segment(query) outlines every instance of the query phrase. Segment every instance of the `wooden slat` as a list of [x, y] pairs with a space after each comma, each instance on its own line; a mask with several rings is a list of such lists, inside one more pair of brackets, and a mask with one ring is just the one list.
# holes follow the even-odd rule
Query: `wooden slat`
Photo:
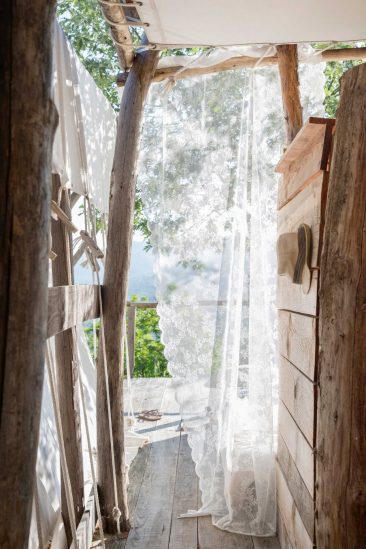
[[99, 317], [98, 287], [95, 285], [77, 285], [73, 286], [60, 286], [48, 288], [48, 313], [47, 338], [56, 334], [74, 326], [83, 321]]
[[[322, 174], [312, 184], [306, 187], [298, 194], [285, 206], [278, 212], [278, 235], [290, 232], [296, 232], [301, 223], [305, 223], [310, 226], [312, 233], [312, 247], [311, 268], [318, 268], [319, 262], [319, 246], [320, 228], [322, 213], [322, 192], [323, 178]], [[316, 316], [317, 307], [318, 270], [312, 270], [312, 283], [308, 294], [303, 293], [301, 285], [293, 284], [289, 277], [283, 275], [278, 277], [277, 282], [277, 308]]]
[[171, 527], [169, 543], [169, 549], [185, 548], [188, 549], [197, 549], [198, 544], [197, 517], [183, 519], [179, 519], [179, 515], [186, 512], [190, 509], [198, 509], [199, 490], [198, 489], [198, 479], [195, 472], [195, 465], [191, 456], [191, 450], [188, 444], [186, 434], [181, 435], [177, 470], [175, 484]]
[[293, 549], [313, 549], [313, 544], [302, 521], [298, 510], [287, 485], [284, 477], [280, 468], [277, 463], [276, 472], [277, 470], [277, 498], [279, 510], [283, 518], [290, 541]]
[[278, 311], [279, 353], [286, 358], [312, 380], [314, 380], [315, 370], [316, 348], [316, 319], [311, 317], [287, 311]]
[[311, 446], [314, 447], [314, 425], [315, 387], [312, 381], [307, 378], [294, 366], [283, 357], [280, 357], [279, 393], [281, 399]]
[[288, 170], [292, 163], [308, 152], [311, 147], [319, 140], [319, 136], [324, 136], [325, 127], [329, 119], [314, 117], [310, 117], [308, 121], [304, 125], [296, 137], [288, 147], [275, 169], [276, 173], [284, 173]]
[[198, 517], [198, 548], [203, 549], [253, 549], [254, 545], [251, 536], [247, 536], [239, 534], [236, 534], [221, 530], [212, 525], [212, 521], [211, 516]]
[[284, 525], [284, 520], [278, 508], [277, 509], [277, 533], [279, 542], [281, 549], [293, 549], [293, 548], [289, 539], [285, 524]]
[[277, 537], [253, 537], [252, 539], [253, 541], [254, 549], [280, 549], [280, 546], [279, 541]]
[[[167, 384], [167, 379], [156, 378], [142, 378], [140, 390], [136, 390], [136, 385], [140, 384], [140, 379], [134, 379], [132, 383], [133, 391], [133, 410], [136, 417], [141, 410], [146, 409], [161, 408]], [[137, 456], [132, 463], [129, 473], [129, 483], [128, 496], [129, 508], [131, 515], [131, 524], [134, 525], [134, 518], [138, 500], [152, 445], [148, 444], [139, 451]], [[140, 434], [146, 434], [154, 442], [154, 436], [157, 426], [157, 422], [138, 421], [136, 428], [136, 432]]]
[[315, 504], [299, 472], [281, 435], [278, 438], [277, 459], [280, 467], [289, 489], [294, 500], [300, 516], [309, 535], [312, 540], [314, 539], [314, 518]]
[[291, 416], [284, 404], [280, 401], [279, 410], [279, 432], [285, 442], [287, 447], [312, 498], [314, 498], [314, 463], [313, 450]]
[[312, 140], [310, 140], [304, 148], [292, 162], [285, 168], [279, 184], [278, 197], [278, 210], [282, 207], [301, 191], [306, 186], [309, 184], [323, 172], [327, 170], [329, 166], [329, 160], [334, 128], [334, 119], [328, 119], [325, 125], [315, 125], [322, 130], [315, 133]]
[[[78, 387], [79, 373], [76, 360], [77, 354], [74, 337], [72, 329], [67, 329], [55, 335], [54, 340], [58, 400], [62, 403], [61, 412], [62, 433], [65, 441], [65, 453], [71, 487], [76, 527], [82, 517], [84, 505], [84, 488], [83, 455], [81, 436], [81, 420]], [[52, 209], [56, 208], [57, 214], [56, 219], [52, 218], [51, 223], [52, 247], [57, 256], [52, 263], [52, 282], [54, 287], [73, 284], [72, 258], [72, 242], [69, 224], [71, 216], [71, 212], [69, 200], [69, 190], [62, 188], [60, 176], [52, 173]], [[68, 504], [64, 479], [61, 480], [61, 508], [68, 546], [72, 541], [72, 521]], [[55, 201], [59, 199], [59, 206]]]
[[305, 223], [311, 227], [312, 231], [312, 250], [311, 267], [319, 266], [318, 250], [319, 246], [319, 229], [321, 221], [321, 202], [323, 178], [322, 172], [317, 179], [312, 182], [312, 184], [306, 187], [278, 212], [278, 235], [290, 232], [297, 232], [298, 227], [301, 223]]
[[151, 448], [136, 508], [134, 519], [134, 528], [130, 531], [126, 545], [126, 549], [140, 549], [146, 546], [150, 549], [168, 549], [170, 527], [174, 493], [174, 485], [179, 449], [180, 433], [167, 432], [165, 438], [151, 444]]

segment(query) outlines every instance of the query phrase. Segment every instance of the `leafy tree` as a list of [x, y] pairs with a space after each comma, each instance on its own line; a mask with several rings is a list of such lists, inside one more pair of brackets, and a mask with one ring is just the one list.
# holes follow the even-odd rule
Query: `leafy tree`
[[[167, 368], [167, 362], [164, 353], [164, 346], [160, 338], [159, 317], [155, 308], [137, 308], [136, 315], [136, 333], [135, 362], [134, 377], [170, 377]], [[131, 301], [147, 301], [147, 298], [138, 299], [138, 296], [134, 295]]]
[[[325, 88], [325, 96], [324, 105], [327, 116], [335, 118], [340, 96], [340, 85], [343, 74], [348, 70], [362, 62], [358, 60], [359, 61], [352, 61], [332, 62], [326, 63], [325, 74], [326, 79]], [[354, 44], [344, 43], [337, 43], [336, 48], [349, 48], [354, 47]], [[319, 43], [315, 45], [317, 49], [322, 49], [326, 47], [326, 44]], [[358, 46], [364, 46], [366, 43], [358, 43]]]

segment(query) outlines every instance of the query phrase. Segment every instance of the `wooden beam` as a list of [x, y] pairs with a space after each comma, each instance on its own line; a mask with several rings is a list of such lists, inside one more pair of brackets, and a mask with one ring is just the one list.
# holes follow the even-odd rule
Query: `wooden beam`
[[298, 68], [298, 62], [297, 45], [280, 45], [276, 47], [277, 53], [281, 85], [283, 107], [286, 125], [287, 139], [287, 144], [291, 143], [303, 125], [303, 119], [299, 85]]
[[135, 341], [136, 319], [136, 307], [130, 305], [127, 310], [127, 334], [128, 356], [128, 360], [129, 360], [128, 364], [130, 376], [133, 377], [133, 375], [135, 364]]
[[[123, 333], [124, 317], [127, 301], [127, 289], [130, 260], [134, 209], [136, 165], [140, 132], [144, 103], [158, 60], [158, 51], [148, 51], [136, 55], [123, 94], [119, 115], [116, 146], [112, 173], [107, 248], [105, 267], [103, 293], [103, 304], [105, 335], [105, 349], [107, 361], [111, 409], [118, 493], [118, 502], [121, 513], [121, 528], [126, 531], [129, 526], [127, 503], [127, 483], [124, 450], [123, 385]], [[103, 514], [106, 518], [107, 530], [115, 531], [116, 525], [112, 517], [115, 504], [112, 471], [103, 359], [103, 345], [100, 345], [97, 366], [97, 428], [98, 450], [98, 474]]]
[[119, 0], [98, 0], [103, 14], [110, 28], [111, 35], [115, 45], [119, 60], [120, 65], [123, 70], [128, 69], [132, 64], [134, 57], [134, 52], [132, 47], [133, 43], [131, 35], [129, 31], [125, 10], [121, 5]]
[[52, 144], [57, 121], [57, 113], [51, 98], [52, 60], [52, 34], [55, 6], [54, 0], [36, 0], [32, 2], [4, 0], [0, 3], [0, 107], [1, 113], [0, 138], [0, 377], [0, 547], [4, 549], [27, 548], [32, 509], [35, 468], [38, 446], [44, 367], [44, 347], [46, 338], [48, 263], [48, 243], [50, 208], [50, 183]]
[[366, 434], [366, 393], [365, 389], [366, 369], [366, 185], [366, 65], [362, 64], [348, 71], [342, 78], [341, 98], [338, 110], [326, 211], [323, 250], [321, 260], [320, 319], [320, 340], [318, 416], [316, 464], [318, 490], [316, 499], [317, 511], [316, 527], [317, 547], [321, 548], [335, 547], [349, 548], [366, 546]]
[[96, 318], [99, 318], [98, 286], [94, 285], [65, 285], [67, 286], [50, 287], [48, 290], [48, 318], [47, 337], [51, 337], [82, 322]]
[[[152, 82], [159, 82], [171, 78], [177, 80], [204, 75], [213, 74], [230, 70], [246, 68], [253, 68], [259, 60], [257, 58], [241, 56], [239, 57], [234, 57], [212, 66], [201, 68], [188, 68], [178, 74], [176, 73], [184, 67], [178, 66], [163, 68], [158, 68], [155, 72]], [[330, 49], [318, 54], [319, 61], [326, 62], [353, 60], [366, 60], [366, 47], [350, 48]], [[269, 66], [278, 64], [278, 58], [276, 54], [262, 59], [260, 66]], [[127, 73], [123, 72], [117, 75], [117, 86], [124, 86], [128, 75]], [[301, 63], [306, 63], [306, 60], [302, 60]]]
[[[63, 435], [65, 443], [66, 458], [73, 497], [76, 525], [77, 526], [82, 516], [84, 508], [84, 484], [81, 433], [80, 427], [81, 423], [78, 389], [78, 371], [76, 353], [72, 330], [68, 329], [55, 335], [55, 356], [57, 375], [57, 385], [59, 400], [62, 404], [61, 409], [61, 418]], [[61, 191], [61, 200], [57, 215], [58, 219], [51, 220], [52, 247], [57, 256], [52, 263], [53, 286], [71, 285], [73, 281], [72, 271], [71, 240], [68, 225], [65, 225], [64, 219], [70, 219], [71, 212], [67, 189], [62, 190], [59, 174], [52, 174], [52, 181], [52, 205], [56, 203]], [[61, 488], [61, 510], [64, 522], [68, 546], [72, 541], [72, 533], [64, 483], [62, 479]]]

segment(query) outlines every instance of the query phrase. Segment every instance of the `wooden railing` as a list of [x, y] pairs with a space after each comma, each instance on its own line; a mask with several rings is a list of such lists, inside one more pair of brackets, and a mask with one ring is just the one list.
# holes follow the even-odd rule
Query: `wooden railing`
[[152, 309], [157, 307], [157, 302], [133, 302], [129, 301], [127, 304], [127, 331], [126, 338], [127, 336], [128, 358], [128, 365], [130, 376], [133, 377], [134, 370], [135, 364], [135, 351], [136, 329], [136, 309]]

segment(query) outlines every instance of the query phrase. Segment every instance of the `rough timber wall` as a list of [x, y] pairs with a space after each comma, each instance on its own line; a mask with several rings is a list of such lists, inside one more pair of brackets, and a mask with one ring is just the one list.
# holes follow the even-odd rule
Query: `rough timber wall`
[[311, 264], [312, 270], [312, 280], [309, 293], [304, 294], [301, 285], [296, 285], [286, 276], [278, 276], [277, 301], [279, 320], [280, 386], [279, 427], [277, 469], [278, 530], [281, 547], [305, 549], [313, 547], [315, 540], [314, 530], [315, 508], [315, 474], [314, 453], [316, 445], [316, 418], [318, 339], [318, 286], [326, 196], [328, 186], [329, 160], [334, 124], [333, 120], [310, 118], [288, 148], [277, 168], [282, 175], [278, 194], [278, 235], [296, 231], [302, 222], [310, 226], [313, 240]]

